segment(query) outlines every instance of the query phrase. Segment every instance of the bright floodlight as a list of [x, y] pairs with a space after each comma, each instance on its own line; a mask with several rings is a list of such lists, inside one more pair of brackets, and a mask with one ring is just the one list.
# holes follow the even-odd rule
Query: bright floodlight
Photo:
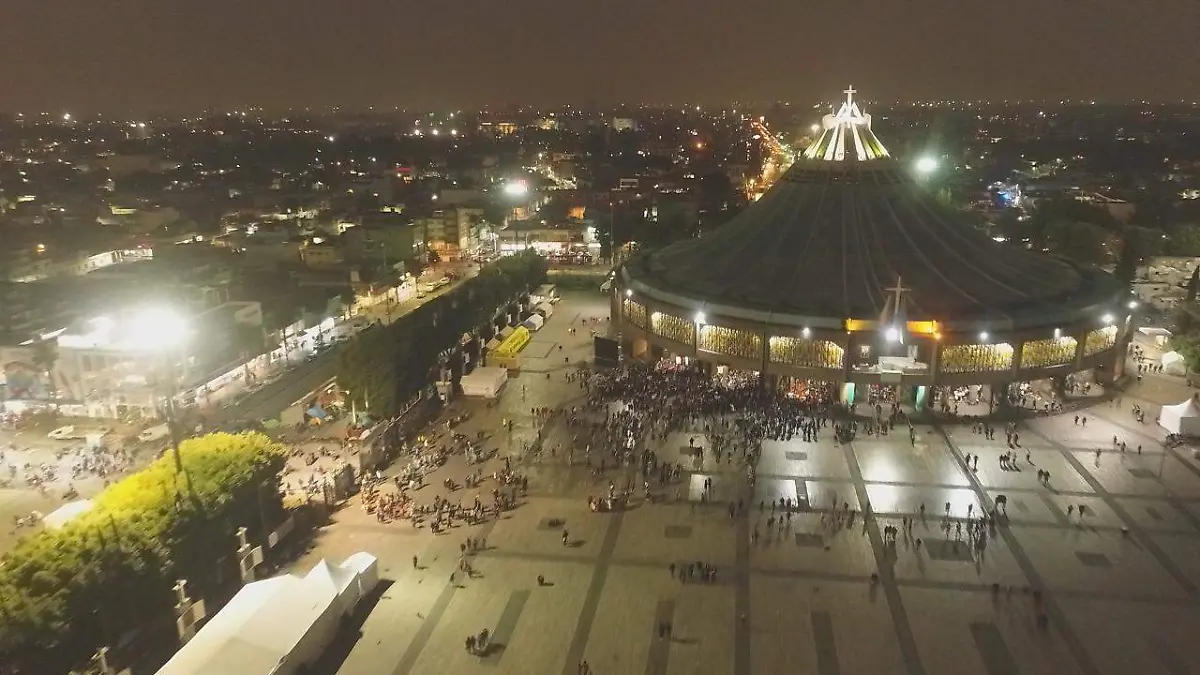
[[1106, 324], [1112, 324], [1114, 320], [1113, 314], [1106, 314], [1101, 317], [1102, 322]]
[[138, 347], [149, 350], [163, 351], [180, 347], [185, 343], [188, 337], [188, 330], [186, 322], [182, 316], [175, 312], [165, 308], [153, 308], [141, 311], [133, 317], [129, 325], [129, 341]]
[[510, 196], [517, 197], [526, 195], [529, 191], [528, 186], [524, 181], [515, 181], [504, 184], [504, 192]]
[[632, 289], [626, 289], [625, 292], [626, 297], [632, 297], [633, 293]]
[[931, 157], [921, 157], [916, 163], [915, 167], [918, 172], [922, 174], [929, 174], [935, 171], [938, 166], [937, 160]]
[[1129, 309], [1136, 309], [1138, 306], [1138, 302], [1136, 301], [1130, 301], [1128, 304]]
[[985, 331], [986, 332], [981, 332], [979, 337], [982, 342], [987, 342], [989, 338], [989, 334]]
[[890, 342], [899, 342], [901, 337], [900, 331], [896, 327], [892, 326], [887, 329], [886, 334], [886, 339]]
[[704, 324], [706, 320], [706, 315], [702, 312], [697, 312], [695, 319], [697, 324]]

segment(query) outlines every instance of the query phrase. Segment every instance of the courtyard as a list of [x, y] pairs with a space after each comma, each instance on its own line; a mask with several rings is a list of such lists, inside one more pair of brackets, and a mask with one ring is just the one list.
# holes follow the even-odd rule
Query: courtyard
[[[658, 444], [659, 458], [685, 464], [684, 478], [647, 503], [638, 495], [624, 511], [592, 513], [585, 499], [632, 475], [610, 471], [601, 479], [568, 462], [569, 434], [549, 424], [540, 455], [523, 450], [540, 428], [532, 408], [575, 404], [582, 390], [563, 376], [591, 352], [585, 320], [608, 312], [603, 296], [571, 295], [537, 336], [538, 356], [508, 385], [494, 409], [474, 402], [467, 431], [499, 428], [501, 418], [516, 423], [511, 438], [497, 437], [499, 451], [530, 477], [529, 495], [499, 520], [434, 535], [405, 523], [379, 524], [353, 501], [338, 514], [297, 568], [364, 549], [379, 557], [386, 590], [329, 671], [348, 674], [503, 673], [575, 675], [584, 660], [597, 675], [623, 674], [926, 673], [1001, 675], [1024, 673], [1187, 673], [1200, 658], [1190, 630], [1200, 622], [1200, 466], [1187, 448], [1162, 449], [1162, 431], [1151, 423], [1159, 405], [1181, 401], [1190, 391], [1176, 378], [1148, 376], [1115, 399], [1098, 401], [1084, 410], [1024, 422], [1014, 463], [1000, 466], [1005, 440], [987, 440], [968, 425], [917, 425], [914, 445], [903, 431], [837, 445], [827, 432], [816, 442], [765, 440], [753, 491], [742, 474], [709, 459], [695, 464], [684, 450], [708, 442], [701, 429], [675, 433]], [[1008, 510], [982, 551], [958, 536], [956, 524], [991, 507], [1004, 494]], [[465, 651], [463, 641], [483, 628], [491, 632], [494, 648], [481, 658]], [[810, 507], [785, 520], [766, 504], [781, 497], [806, 500]], [[693, 562], [716, 568], [713, 581], [679, 581], [677, 570]], [[486, 539], [486, 547], [469, 557], [474, 574], [456, 573], [466, 539]], [[457, 456], [428, 481], [430, 492], [446, 477], [461, 478], [468, 470]], [[730, 518], [728, 503], [736, 495], [749, 500], [743, 514]], [[1138, 423], [1129, 412], [1133, 402], [1148, 410], [1147, 424]], [[704, 477], [713, 479], [712, 500], [698, 501]], [[1112, 448], [1113, 435], [1129, 444], [1126, 453]], [[977, 471], [964, 464], [967, 454], [979, 457]], [[887, 541], [888, 525], [900, 530], [893, 544]], [[1038, 469], [1051, 472], [1047, 485], [1037, 480]], [[1074, 414], [1087, 415], [1086, 427], [1074, 423]]]

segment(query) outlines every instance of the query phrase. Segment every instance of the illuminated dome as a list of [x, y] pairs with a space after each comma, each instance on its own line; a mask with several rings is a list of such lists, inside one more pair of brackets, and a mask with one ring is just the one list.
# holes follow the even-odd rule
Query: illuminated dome
[[837, 113], [825, 117], [823, 133], [763, 196], [722, 227], [703, 236], [635, 257], [624, 270], [630, 280], [701, 306], [712, 304], [800, 317], [874, 318], [883, 311], [889, 298], [888, 287], [903, 279], [909, 317], [935, 320], [1009, 318], [1029, 310], [1051, 310], [1076, 301], [1094, 302], [1097, 289], [1102, 294], [1118, 290], [1107, 275], [1082, 269], [1062, 259], [994, 241], [941, 202], [890, 155], [871, 129], [871, 120], [851, 99], [852, 88]]
[[637, 254], [618, 270], [610, 310], [627, 356], [635, 359], [694, 363], [711, 372], [716, 365], [757, 374], [793, 393], [839, 384], [842, 401], [862, 400], [854, 386], [897, 386], [904, 399], [929, 406], [932, 397], [949, 401], [945, 387], [973, 384], [1002, 385], [1088, 371], [1107, 383], [1122, 372], [1124, 349], [1133, 331], [1128, 290], [1107, 273], [1039, 252], [995, 242], [961, 214], [941, 203], [911, 171], [894, 159], [872, 130], [872, 119], [854, 103], [852, 88], [837, 112], [824, 118], [822, 133], [766, 193], [723, 226], [696, 239]]

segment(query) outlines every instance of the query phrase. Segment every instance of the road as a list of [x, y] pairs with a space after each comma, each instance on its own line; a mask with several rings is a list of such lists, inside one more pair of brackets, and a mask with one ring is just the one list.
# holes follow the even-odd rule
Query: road
[[[277, 380], [246, 396], [234, 405], [221, 409], [212, 416], [217, 424], [245, 420], [253, 420], [273, 418], [337, 375], [339, 354], [344, 345], [334, 344], [311, 359], [298, 364], [288, 370]], [[415, 298], [389, 308], [372, 308], [362, 316], [368, 317], [372, 323], [388, 323], [396, 321], [422, 305], [455, 289], [467, 279], [472, 278], [478, 274], [479, 266], [473, 265], [438, 266], [422, 277], [422, 284], [441, 278], [449, 270], [455, 271], [459, 278], [450, 284], [426, 294], [424, 298]]]

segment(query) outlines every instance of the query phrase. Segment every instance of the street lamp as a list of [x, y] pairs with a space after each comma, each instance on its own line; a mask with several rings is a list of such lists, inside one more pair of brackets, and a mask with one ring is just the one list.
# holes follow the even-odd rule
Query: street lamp
[[915, 167], [918, 173], [925, 176], [932, 174], [938, 167], [938, 163], [936, 159], [932, 157], [923, 157], [917, 160]]
[[171, 442], [177, 473], [184, 473], [179, 448], [179, 435], [175, 413], [175, 399], [177, 395], [177, 381], [170, 354], [180, 352], [187, 342], [190, 332], [186, 321], [181, 315], [167, 308], [148, 308], [135, 315], [130, 323], [129, 339], [132, 345], [144, 351], [155, 353], [162, 358], [162, 369], [166, 376], [167, 393], [164, 411]]

